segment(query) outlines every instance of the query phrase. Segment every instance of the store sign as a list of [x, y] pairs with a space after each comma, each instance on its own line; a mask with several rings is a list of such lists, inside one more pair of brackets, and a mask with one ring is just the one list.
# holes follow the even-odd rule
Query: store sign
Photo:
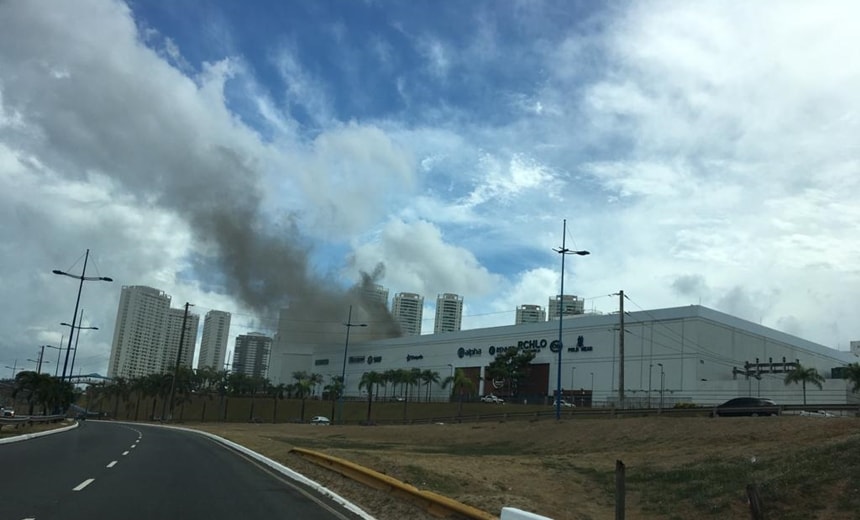
[[314, 364], [317, 366], [325, 365], [329, 365], [329, 359], [317, 359]]
[[423, 355], [419, 355], [407, 355], [406, 357], [406, 361], [408, 362], [414, 360], [421, 360], [423, 359]]
[[367, 356], [366, 360], [367, 364], [369, 364], [378, 363], [382, 361], [382, 356]]
[[471, 357], [476, 357], [482, 355], [482, 349], [478, 348], [468, 348], [460, 347], [457, 352], [458, 358]]
[[575, 347], [567, 348], [568, 352], [581, 352], [579, 351], [585, 352], [594, 350], [592, 346], [586, 346], [585, 343], [584, 336], [580, 335], [577, 338], [577, 342]]
[[351, 356], [347, 359], [349, 364], [354, 364], [365, 363], [366, 359], [364, 356]]

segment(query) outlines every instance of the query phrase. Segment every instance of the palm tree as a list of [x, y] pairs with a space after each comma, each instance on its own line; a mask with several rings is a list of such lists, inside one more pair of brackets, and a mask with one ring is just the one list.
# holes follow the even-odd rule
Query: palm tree
[[805, 368], [800, 363], [796, 363], [794, 369], [787, 374], [784, 381], [786, 386], [793, 383], [802, 383], [803, 399], [803, 404], [807, 405], [806, 392], [806, 384], [809, 383], [813, 384], [820, 389], [823, 388], [822, 384], [825, 380], [823, 376], [820, 375], [814, 367]]
[[308, 396], [312, 394], [314, 386], [313, 377], [304, 371], [298, 371], [293, 373], [293, 377], [296, 381], [293, 386], [297, 397], [301, 399], [301, 409], [300, 418], [301, 422], [304, 422], [306, 400]]
[[367, 416], [366, 421], [369, 425], [371, 422], [371, 413], [374, 390], [374, 385], [384, 384], [384, 378], [383, 374], [374, 371], [363, 373], [358, 386], [359, 389], [365, 388], [367, 389], [368, 399]]
[[462, 415], [462, 411], [463, 399], [465, 395], [473, 394], [475, 385], [473, 381], [467, 376], [463, 370], [458, 368], [453, 376], [449, 376], [443, 381], [442, 386], [444, 388], [451, 384], [452, 388], [452, 397], [456, 395], [458, 399], [458, 416]]
[[440, 376], [438, 372], [432, 370], [426, 369], [421, 372], [420, 377], [425, 386], [426, 394], [426, 402], [430, 403], [430, 395], [431, 387], [434, 383], [437, 384], [440, 382]]
[[328, 397], [331, 402], [331, 412], [330, 417], [334, 419], [335, 413], [335, 404], [338, 399], [340, 399], [344, 389], [343, 378], [340, 376], [332, 376], [330, 383], [323, 388], [323, 391]]
[[853, 384], [852, 392], [856, 392], [860, 391], [860, 363], [852, 363], [847, 366], [845, 372], [845, 377]]
[[416, 368], [411, 370], [402, 370], [402, 381], [405, 389], [404, 393], [403, 408], [403, 421], [406, 422], [407, 418], [407, 408], [409, 400], [409, 388], [414, 385], [420, 383], [420, 370]]

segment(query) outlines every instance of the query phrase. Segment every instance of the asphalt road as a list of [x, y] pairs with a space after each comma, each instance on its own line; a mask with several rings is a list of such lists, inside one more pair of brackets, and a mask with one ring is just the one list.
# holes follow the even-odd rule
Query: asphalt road
[[306, 489], [240, 454], [198, 434], [138, 424], [128, 425], [108, 422], [88, 421], [73, 430], [20, 442], [0, 445], [0, 519], [71, 520], [116, 519], [128, 520], [179, 519], [188, 520], [285, 519], [318, 520], [354, 520], [356, 516], [311, 490]]

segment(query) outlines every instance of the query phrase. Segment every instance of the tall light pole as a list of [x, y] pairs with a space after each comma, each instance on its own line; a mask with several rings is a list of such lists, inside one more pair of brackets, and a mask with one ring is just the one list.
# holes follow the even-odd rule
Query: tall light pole
[[172, 420], [174, 408], [174, 401], [177, 376], [181, 360], [184, 339], [189, 308], [192, 304], [186, 302], [184, 308], [184, 312], [176, 360], [174, 367], [173, 376], [171, 382], [169, 408], [170, 413], [168, 419]]
[[41, 349], [47, 348], [58, 349], [58, 357], [57, 362], [55, 366], [55, 373], [54, 377], [58, 377], [58, 372], [61, 356], [63, 350], [62, 343], [63, 345], [64, 336], [61, 336], [61, 339], [59, 343], [60, 346], [47, 345], [43, 345]]
[[664, 386], [665, 382], [664, 376], [665, 376], [663, 364], [661, 362], [656, 364], [660, 367], [660, 377], [661, 381], [660, 396], [659, 408], [662, 413], [663, 406]]
[[[67, 326], [74, 330], [74, 329], [81, 330], [98, 330], [98, 327], [93, 326], [87, 327], [81, 326], [83, 319], [83, 310], [81, 310], [80, 317], [77, 325], [72, 325], [68, 323], [64, 322], [61, 323], [62, 326]], [[79, 332], [75, 338], [74, 354], [72, 354], [72, 360], [71, 364], [69, 368], [69, 378], [71, 379], [73, 375], [73, 371], [75, 362], [79, 339]]]
[[[54, 274], [71, 277], [79, 280], [79, 287], [73, 317], [72, 324], [76, 323], [81, 294], [84, 281], [100, 281], [113, 282], [112, 278], [103, 276], [91, 277], [86, 277], [86, 269], [88, 260], [89, 250], [87, 248], [83, 266], [82, 273], [79, 277], [60, 270], [52, 270]], [[69, 356], [72, 346], [72, 336], [74, 336], [74, 326], [69, 338], [67, 347], [61, 380], [65, 380], [67, 367], [69, 360]]]
[[363, 323], [352, 323], [351, 320], [352, 306], [350, 304], [347, 322], [343, 324], [346, 326], [346, 337], [344, 351], [341, 381], [342, 388], [340, 393], [339, 400], [337, 423], [340, 424], [342, 419], [343, 407], [343, 401], [346, 387], [345, 374], [346, 376], [347, 357], [350, 332], [351, 327], [367, 327], [367, 324]]
[[566, 219], [563, 220], [563, 242], [561, 248], [554, 248], [553, 250], [561, 255], [561, 280], [558, 307], [559, 334], [557, 346], [557, 387], [555, 403], [556, 411], [556, 419], [560, 421], [561, 415], [561, 369], [563, 345], [562, 332], [563, 302], [564, 304], [564, 273], [565, 255], [572, 254], [583, 256], [590, 254], [590, 252], [585, 250], [571, 250], [566, 248]]
[[591, 382], [590, 387], [590, 391], [593, 401], [594, 383], [594, 373], [592, 372], [590, 372]]
[[650, 410], [651, 406], [651, 400], [652, 384], [652, 380], [653, 364], [649, 364], [649, 376], [648, 397], [648, 407]]

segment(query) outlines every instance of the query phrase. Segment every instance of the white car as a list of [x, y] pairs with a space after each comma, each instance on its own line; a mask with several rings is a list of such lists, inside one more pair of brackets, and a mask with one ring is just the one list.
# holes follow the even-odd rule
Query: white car
[[[575, 404], [574, 404], [563, 399], [560, 402], [560, 406], [563, 407], [575, 407]], [[557, 403], [555, 401], [553, 404], [554, 408], [555, 407]]]
[[506, 401], [503, 399], [492, 394], [488, 394], [480, 398], [482, 402], [491, 403], [502, 404]]
[[803, 416], [822, 417], [836, 417], [836, 415], [832, 413], [825, 410], [819, 410], [814, 412], [804, 411], [800, 411], [799, 415]]
[[14, 410], [10, 408], [0, 407], [0, 417], [10, 417], [10, 418], [15, 416], [15, 412]]
[[316, 416], [311, 419], [310, 423], [314, 425], [329, 425], [330, 421], [328, 417], [322, 416]]

